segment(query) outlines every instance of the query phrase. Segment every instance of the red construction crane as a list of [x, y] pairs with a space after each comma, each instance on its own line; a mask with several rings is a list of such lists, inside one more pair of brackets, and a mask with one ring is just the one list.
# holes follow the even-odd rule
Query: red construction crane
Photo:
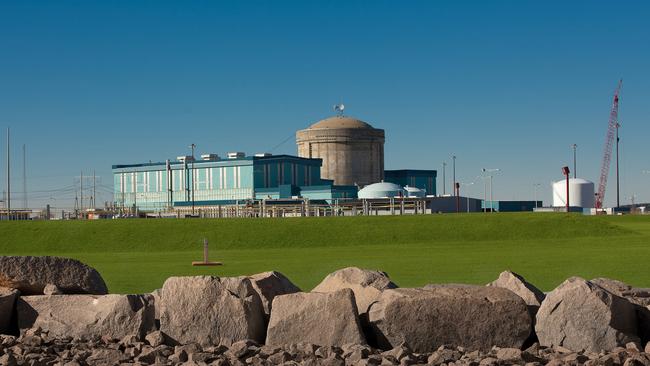
[[610, 114], [607, 133], [604, 148], [603, 158], [601, 168], [601, 172], [598, 190], [596, 198], [596, 208], [598, 209], [602, 208], [605, 195], [612, 154], [613, 146], [617, 137], [617, 130], [619, 126], [618, 120], [619, 94], [623, 80], [620, 80], [614, 94], [612, 106]]

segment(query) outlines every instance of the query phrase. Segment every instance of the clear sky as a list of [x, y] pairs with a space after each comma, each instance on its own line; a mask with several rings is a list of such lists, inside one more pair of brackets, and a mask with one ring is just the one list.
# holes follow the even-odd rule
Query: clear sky
[[[386, 168], [439, 169], [456, 154], [458, 180], [477, 183], [469, 188], [470, 195], [483, 196], [483, 184], [476, 178], [482, 167], [502, 169], [494, 181], [495, 199], [533, 199], [533, 184], [540, 183], [539, 198], [551, 202], [550, 182], [561, 179], [561, 166], [572, 164], [571, 144], [578, 144], [578, 176], [597, 182], [612, 95], [619, 77], [624, 79], [620, 110], [621, 132], [621, 202], [650, 201], [650, 165], [648, 150], [650, 111], [650, 3], [642, 1], [278, 1], [23, 1], [0, 1], [0, 125], [3, 129], [1, 181], [4, 188], [4, 127], [11, 126], [14, 208], [22, 204], [22, 144], [27, 145], [27, 171], [30, 206], [70, 207], [73, 203], [75, 175], [96, 173], [101, 179], [99, 202], [111, 199], [111, 164], [159, 161], [189, 153], [188, 144], [195, 143], [199, 153], [236, 151], [296, 154], [294, 132], [332, 114], [332, 105], [343, 100], [348, 114], [386, 130]], [[606, 201], [611, 204], [615, 197], [615, 178], [611, 175]]]

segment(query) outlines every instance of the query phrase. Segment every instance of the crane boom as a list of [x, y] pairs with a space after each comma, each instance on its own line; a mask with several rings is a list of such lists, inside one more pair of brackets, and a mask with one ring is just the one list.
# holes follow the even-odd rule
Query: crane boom
[[603, 204], [605, 195], [611, 160], [613, 147], [616, 136], [616, 130], [618, 127], [618, 118], [619, 96], [622, 83], [622, 80], [620, 80], [613, 96], [613, 101], [610, 113], [608, 127], [605, 142], [598, 191], [596, 199], [596, 208], [601, 209]]

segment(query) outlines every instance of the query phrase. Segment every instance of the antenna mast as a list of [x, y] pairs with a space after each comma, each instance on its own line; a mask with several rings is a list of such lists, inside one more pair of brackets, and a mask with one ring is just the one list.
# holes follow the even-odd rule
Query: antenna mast
[[342, 117], [343, 116], [343, 112], [345, 108], [345, 105], [342, 103], [338, 104], [337, 104], [333, 107], [335, 111], [336, 112], [338, 117]]
[[619, 95], [622, 83], [622, 80], [620, 80], [614, 94], [609, 120], [607, 133], [604, 148], [600, 179], [596, 201], [596, 208], [601, 209], [604, 201], [612, 154], [614, 140], [617, 139], [617, 134], [619, 125], [618, 121]]
[[7, 147], [6, 156], [7, 160], [6, 161], [6, 173], [7, 178], [6, 187], [6, 200], [7, 216], [8, 220], [11, 220], [11, 200], [10, 177], [10, 129], [11, 128], [7, 127]]

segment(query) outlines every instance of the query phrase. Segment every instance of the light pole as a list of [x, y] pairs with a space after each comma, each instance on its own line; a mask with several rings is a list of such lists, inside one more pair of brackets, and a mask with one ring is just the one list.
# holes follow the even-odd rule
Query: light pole
[[443, 171], [443, 181], [442, 179], [443, 187], [443, 197], [446, 193], [446, 167], [447, 163], [445, 162], [442, 163]]
[[[475, 182], [464, 183], [462, 182], [459, 184], [462, 186], [468, 187], [475, 184]], [[470, 212], [469, 199], [469, 195], [467, 195], [466, 200], [467, 206], [467, 210], [468, 214]]]
[[535, 183], [533, 184], [534, 192], [535, 208], [538, 208], [537, 193], [537, 189], [542, 185], [538, 183]]
[[191, 154], [192, 158], [191, 165], [191, 174], [190, 172], [191, 180], [191, 191], [192, 211], [192, 215], [194, 215], [195, 210], [194, 189], [195, 191], [194, 182], [194, 162], [195, 158], [194, 157], [196, 145], [193, 143], [189, 146], [191, 149]]
[[[456, 156], [454, 155], [452, 156], [453, 166], [453, 182], [452, 187], [454, 187], [454, 191], [456, 191], [455, 186], [456, 188]], [[453, 194], [456, 195], [456, 192]]]
[[501, 170], [498, 168], [483, 168], [482, 171], [484, 173], [488, 173], [490, 190], [490, 208], [492, 213], [494, 211], [493, 202], [493, 183], [492, 185], [493, 177], [493, 173], [499, 172]]
[[[484, 185], [484, 193], [483, 208], [483, 212], [487, 213], [487, 176], [483, 175], [479, 176], [483, 181]], [[484, 169], [481, 170], [484, 172]]]
[[573, 150], [573, 154], [574, 178], [577, 178], [577, 154], [576, 152], [577, 148], [577, 144], [573, 144], [572, 146]]

